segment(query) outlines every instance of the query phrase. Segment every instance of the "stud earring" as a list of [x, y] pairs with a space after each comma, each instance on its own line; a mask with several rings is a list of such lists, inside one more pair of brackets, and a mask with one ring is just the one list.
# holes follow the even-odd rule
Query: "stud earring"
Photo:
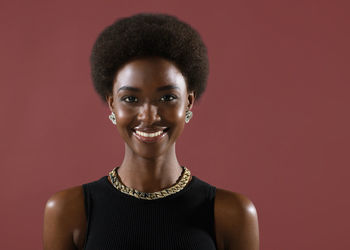
[[185, 118], [185, 122], [188, 123], [189, 123], [189, 122], [193, 115], [192, 111], [188, 110], [186, 112]]
[[118, 124], [117, 123], [116, 121], [116, 117], [114, 113], [114, 112], [111, 112], [110, 116], [109, 114], [109, 118], [114, 125]]

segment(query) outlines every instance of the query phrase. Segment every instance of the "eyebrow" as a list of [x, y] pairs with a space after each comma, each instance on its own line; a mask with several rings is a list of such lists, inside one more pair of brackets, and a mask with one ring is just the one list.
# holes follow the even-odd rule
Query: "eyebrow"
[[174, 89], [180, 89], [180, 88], [174, 85], [167, 85], [165, 86], [164, 86], [157, 88], [157, 91], [169, 90]]
[[122, 87], [118, 89], [117, 94], [119, 91], [126, 90], [137, 92], [140, 92], [140, 89], [132, 87], [126, 86], [122, 86]]
[[[138, 92], [142, 91], [138, 88], [127, 86], [122, 86], [122, 87], [118, 89], [117, 93], [122, 90], [127, 90], [137, 92]], [[180, 89], [180, 88], [174, 85], [167, 85], [165, 86], [164, 86], [157, 88], [157, 91], [161, 91], [173, 89]]]

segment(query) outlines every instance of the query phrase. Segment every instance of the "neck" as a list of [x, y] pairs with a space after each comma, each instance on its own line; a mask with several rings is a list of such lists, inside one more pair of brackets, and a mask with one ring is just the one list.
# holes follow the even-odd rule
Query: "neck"
[[158, 156], [146, 158], [136, 154], [126, 145], [125, 148], [125, 154], [124, 159], [118, 170], [118, 174], [120, 179], [123, 184], [131, 188], [136, 189], [142, 192], [156, 192], [174, 185], [181, 175], [182, 169], [177, 159], [175, 151], [175, 145], [166, 152]]

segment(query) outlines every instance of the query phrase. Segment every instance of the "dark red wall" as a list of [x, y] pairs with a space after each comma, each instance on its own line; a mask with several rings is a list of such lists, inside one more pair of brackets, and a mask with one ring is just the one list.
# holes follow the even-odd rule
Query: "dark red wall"
[[193, 25], [200, 33], [207, 45], [210, 59], [210, 74], [207, 91], [201, 102], [194, 110], [194, 116], [177, 144], [178, 158], [197, 176], [216, 186], [245, 194], [253, 201], [257, 208], [260, 224], [261, 250], [350, 250], [349, 232], [350, 210], [349, 188], [350, 90], [350, 32], [349, 1], [286, 1], [280, 0], [256, 1], [132, 1], [0, 1], [1, 52], [0, 59], [1, 164], [0, 249], [41, 249], [43, 214], [45, 202], [53, 192], [99, 179], [122, 161], [123, 142], [108, 119], [109, 110], [101, 102], [93, 90], [90, 76], [88, 59], [92, 45], [99, 32], [117, 18], [145, 11], [171, 13]]

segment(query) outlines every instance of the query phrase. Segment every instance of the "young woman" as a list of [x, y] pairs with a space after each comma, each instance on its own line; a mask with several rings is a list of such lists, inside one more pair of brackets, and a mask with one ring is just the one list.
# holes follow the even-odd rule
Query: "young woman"
[[205, 90], [208, 71], [207, 50], [198, 33], [187, 24], [172, 16], [160, 14], [139, 14], [127, 18], [119, 19], [100, 34], [94, 46], [91, 57], [92, 77], [96, 91], [107, 104], [111, 112], [109, 118], [118, 130], [125, 143], [124, 159], [120, 165], [98, 180], [61, 191], [50, 197], [46, 205], [44, 219], [44, 250], [55, 250], [85, 249], [89, 250], [128, 249], [196, 249], [204, 250], [208, 249], [259, 250], [259, 234], [256, 210], [252, 202], [246, 197], [237, 193], [217, 188], [192, 175], [189, 169], [178, 162], [175, 150], [175, 142], [192, 116], [191, 108]]

